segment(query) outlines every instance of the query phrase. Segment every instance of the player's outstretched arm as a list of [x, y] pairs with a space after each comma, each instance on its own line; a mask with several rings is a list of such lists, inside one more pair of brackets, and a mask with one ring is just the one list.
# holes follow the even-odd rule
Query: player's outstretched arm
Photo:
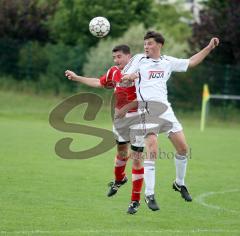
[[199, 52], [192, 56], [189, 60], [189, 68], [190, 68], [194, 67], [202, 62], [205, 58], [213, 49], [219, 45], [219, 39], [215, 37], [211, 39], [208, 45]]
[[77, 75], [75, 72], [68, 70], [65, 71], [65, 76], [70, 80], [76, 81], [92, 87], [102, 87], [102, 85], [100, 83], [99, 79], [95, 78], [90, 78]]

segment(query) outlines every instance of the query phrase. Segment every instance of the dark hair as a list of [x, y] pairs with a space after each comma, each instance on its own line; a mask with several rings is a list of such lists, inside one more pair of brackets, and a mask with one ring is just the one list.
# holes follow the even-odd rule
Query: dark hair
[[130, 47], [127, 45], [121, 44], [123, 45], [118, 45], [113, 48], [112, 51], [112, 52], [116, 52], [121, 51], [125, 54], [130, 54], [131, 52], [130, 51]]
[[163, 36], [159, 33], [154, 31], [149, 31], [145, 34], [144, 39], [144, 40], [152, 38], [158, 43], [162, 43], [160, 44], [164, 45], [165, 40]]

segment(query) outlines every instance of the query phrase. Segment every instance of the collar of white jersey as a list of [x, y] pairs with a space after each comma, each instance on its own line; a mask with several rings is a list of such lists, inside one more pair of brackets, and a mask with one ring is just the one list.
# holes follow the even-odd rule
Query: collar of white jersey
[[160, 56], [158, 59], [154, 59], [146, 56], [146, 59], [152, 60], [154, 62], [159, 62], [164, 59], [164, 56]]

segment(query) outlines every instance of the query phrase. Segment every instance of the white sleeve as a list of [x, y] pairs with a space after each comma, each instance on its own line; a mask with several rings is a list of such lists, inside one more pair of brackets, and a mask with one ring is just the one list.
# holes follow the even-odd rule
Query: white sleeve
[[189, 64], [189, 59], [180, 59], [168, 56], [164, 56], [165, 58], [171, 62], [171, 70], [174, 72], [183, 72], [187, 71]]
[[129, 62], [124, 68], [122, 72], [122, 74], [130, 74], [135, 73], [139, 71], [139, 67], [140, 63], [139, 64], [140, 60], [145, 56], [142, 54], [137, 54], [131, 58]]

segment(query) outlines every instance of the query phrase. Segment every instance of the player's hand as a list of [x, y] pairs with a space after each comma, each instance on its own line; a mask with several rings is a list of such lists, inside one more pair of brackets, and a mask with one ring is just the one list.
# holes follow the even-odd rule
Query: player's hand
[[134, 73], [130, 74], [127, 74], [123, 75], [123, 78], [122, 76], [121, 80], [123, 83], [128, 83], [130, 80], [130, 82], [133, 81], [138, 78], [138, 74]]
[[219, 39], [216, 37], [215, 37], [211, 39], [208, 46], [211, 50], [218, 46], [219, 44]]
[[65, 76], [70, 80], [75, 80], [77, 76], [76, 73], [72, 72], [74, 71], [66, 70], [65, 72]]
[[131, 78], [129, 74], [127, 75], [123, 75], [122, 79], [121, 77], [121, 81], [122, 83], [126, 83], [132, 80], [131, 79]]
[[115, 108], [115, 112], [114, 117], [116, 119], [120, 119], [124, 117], [125, 117], [125, 116], [127, 112], [127, 110], [123, 108], [119, 109]]

